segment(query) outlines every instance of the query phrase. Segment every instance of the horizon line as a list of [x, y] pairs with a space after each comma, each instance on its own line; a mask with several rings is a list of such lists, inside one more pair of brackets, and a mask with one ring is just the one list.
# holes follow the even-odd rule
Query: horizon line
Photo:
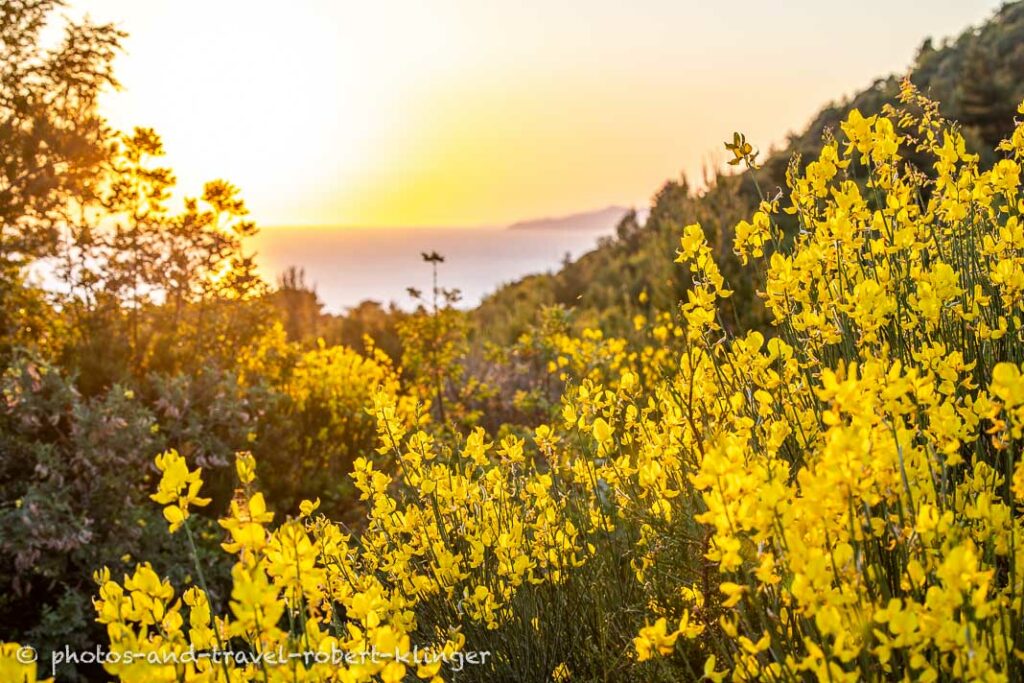
[[398, 225], [388, 224], [372, 225], [317, 223], [269, 223], [264, 225], [258, 224], [259, 229], [350, 229], [357, 230], [380, 229], [423, 229], [427, 230], [450, 229], [509, 229], [524, 223], [565, 220], [577, 216], [596, 213], [612, 209], [644, 211], [633, 205], [627, 205], [616, 203], [611, 203], [598, 208], [578, 210], [554, 215], [538, 216], [520, 219], [505, 223], [485, 223], [454, 225], [435, 224], [427, 225]]

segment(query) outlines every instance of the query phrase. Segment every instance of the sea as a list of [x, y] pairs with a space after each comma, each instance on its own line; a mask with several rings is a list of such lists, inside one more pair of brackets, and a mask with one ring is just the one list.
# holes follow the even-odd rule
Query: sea
[[428, 294], [431, 287], [431, 266], [423, 260], [422, 253], [436, 252], [446, 259], [439, 265], [439, 286], [460, 289], [462, 297], [459, 307], [474, 307], [485, 296], [504, 284], [531, 274], [557, 271], [565, 258], [575, 259], [597, 246], [599, 238], [614, 232], [611, 226], [596, 229], [575, 228], [511, 229], [507, 227], [447, 228], [272, 227], [263, 229], [247, 245], [256, 251], [257, 265], [268, 282], [277, 283], [281, 273], [293, 265], [304, 271], [306, 283], [314, 287], [327, 312], [341, 313], [365, 300], [374, 300], [384, 305], [393, 302], [404, 309], [416, 306], [406, 289], [412, 286]]

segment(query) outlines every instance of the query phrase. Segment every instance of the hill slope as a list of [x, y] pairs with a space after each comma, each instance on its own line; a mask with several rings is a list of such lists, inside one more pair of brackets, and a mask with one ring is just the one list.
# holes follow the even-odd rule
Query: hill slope
[[[610, 333], [629, 334], [632, 317], [646, 307], [637, 302], [640, 292], [646, 291], [652, 309], [669, 310], [685, 295], [685, 283], [673, 261], [682, 225], [701, 221], [715, 249], [725, 276], [736, 270], [731, 250], [733, 225], [753, 211], [758, 195], [748, 174], [718, 177], [714, 187], [700, 195], [694, 192], [685, 179], [667, 181], [653, 198], [648, 219], [642, 226], [631, 211], [622, 218], [614, 238], [603, 240], [599, 247], [554, 274], [531, 276], [497, 290], [476, 309], [475, 317], [489, 340], [507, 343], [526, 330], [542, 307], [558, 304], [573, 308], [577, 325], [599, 326]], [[942, 115], [960, 122], [969, 145], [977, 151], [991, 150], [1012, 127], [1016, 107], [1024, 98], [1024, 1], [1005, 4], [988, 21], [936, 46], [931, 39], [924, 41], [910, 70], [911, 80], [926, 94], [940, 102]], [[807, 159], [819, 152], [823, 133], [835, 129], [854, 107], [867, 115], [879, 112], [885, 103], [894, 101], [902, 78], [893, 75], [879, 79], [852, 98], [823, 107], [803, 132], [790, 138], [784, 148], [766, 158], [757, 178], [762, 188], [784, 187], [786, 167], [796, 153]], [[763, 313], [754, 293], [756, 283], [732, 282], [737, 290], [725, 319], [748, 325], [763, 322]]]
[[515, 223], [506, 228], [510, 230], [554, 230], [604, 231], [617, 225], [628, 212], [628, 208], [617, 206], [610, 206], [598, 210], [573, 214], [559, 217], [535, 219]]

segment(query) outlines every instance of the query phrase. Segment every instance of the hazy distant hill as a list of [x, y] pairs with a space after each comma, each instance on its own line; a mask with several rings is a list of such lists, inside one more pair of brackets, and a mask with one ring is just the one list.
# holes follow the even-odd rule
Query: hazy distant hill
[[569, 230], [592, 231], [609, 231], [614, 228], [630, 209], [618, 206], [610, 206], [594, 211], [577, 213], [561, 217], [534, 219], [515, 223], [506, 228], [512, 230]]

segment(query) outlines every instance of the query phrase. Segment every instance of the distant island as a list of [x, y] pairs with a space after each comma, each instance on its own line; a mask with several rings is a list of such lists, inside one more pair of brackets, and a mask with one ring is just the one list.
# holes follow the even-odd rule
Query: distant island
[[615, 205], [597, 210], [572, 214], [560, 217], [535, 219], [518, 222], [507, 226], [508, 230], [568, 230], [591, 231], [608, 231], [615, 227], [626, 213], [631, 209]]

